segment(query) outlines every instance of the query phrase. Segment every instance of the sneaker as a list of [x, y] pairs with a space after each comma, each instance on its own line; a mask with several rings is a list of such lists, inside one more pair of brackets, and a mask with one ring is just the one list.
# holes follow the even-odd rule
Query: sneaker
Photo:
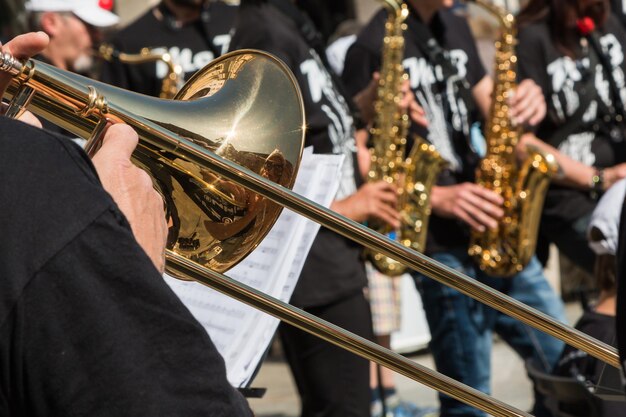
[[413, 403], [406, 401], [400, 401], [397, 405], [387, 412], [387, 417], [439, 417], [439, 411], [437, 408], [429, 407], [419, 407]]

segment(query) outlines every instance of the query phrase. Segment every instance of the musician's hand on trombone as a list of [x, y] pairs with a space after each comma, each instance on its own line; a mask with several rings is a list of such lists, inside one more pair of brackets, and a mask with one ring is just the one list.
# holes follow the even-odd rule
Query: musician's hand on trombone
[[[25, 60], [39, 53], [45, 49], [50, 41], [48, 35], [43, 32], [32, 32], [17, 36], [5, 44], [1, 46], [1, 51], [8, 53], [20, 60]], [[3, 95], [10, 82], [12, 77], [9, 75], [4, 73], [0, 73], [0, 96]]]
[[519, 85], [509, 100], [511, 120], [518, 125], [527, 125], [534, 126], [540, 123], [546, 115], [546, 105], [542, 90], [532, 79], [524, 79]]
[[332, 203], [331, 208], [334, 211], [342, 215], [358, 222], [364, 222], [371, 218], [377, 219], [386, 223], [396, 230], [400, 227], [400, 215], [396, 208], [398, 197], [396, 188], [391, 184], [384, 181], [377, 181], [379, 182], [366, 183], [359, 188], [356, 193], [342, 200], [337, 200]]
[[[27, 110], [20, 115], [17, 119], [32, 126], [39, 128], [42, 128], [42, 124], [40, 120], [33, 114]], [[4, 115], [8, 108], [8, 103], [0, 103], [0, 115]]]
[[[23, 60], [27, 59], [39, 53], [45, 49], [50, 41], [48, 35], [43, 32], [32, 32], [15, 37], [4, 45], [0, 44], [0, 50], [4, 53], [9, 53], [18, 59]], [[41, 123], [30, 111], [25, 111], [18, 119], [36, 127], [41, 127]], [[11, 80], [11, 76], [4, 73], [0, 73], [0, 97], [2, 97]], [[0, 114], [4, 114], [6, 110], [5, 106], [0, 107]]]
[[163, 209], [163, 198], [154, 188], [150, 176], [131, 162], [130, 157], [138, 143], [138, 135], [129, 125], [117, 124], [109, 127], [105, 133], [101, 147], [95, 155], [92, 160], [105, 190], [110, 194], [130, 224], [134, 236], [161, 274], [164, 269], [164, 251], [168, 230]]
[[504, 201], [499, 195], [492, 191], [473, 183], [466, 182], [460, 184], [448, 186], [436, 186], [432, 188], [431, 201], [432, 211], [439, 216], [450, 218], [457, 218], [468, 224], [474, 229], [481, 232], [488, 228], [495, 228], [498, 224], [498, 219], [502, 217], [504, 213], [502, 207]]

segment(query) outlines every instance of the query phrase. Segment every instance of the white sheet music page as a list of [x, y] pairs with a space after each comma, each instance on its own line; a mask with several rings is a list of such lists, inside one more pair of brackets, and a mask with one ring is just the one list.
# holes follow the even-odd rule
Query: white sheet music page
[[[198, 283], [182, 281], [164, 275], [165, 280], [206, 330], [225, 360], [229, 382], [236, 387], [244, 387], [249, 384], [277, 328], [279, 320]], [[258, 247], [239, 264], [226, 273], [229, 277], [284, 301], [289, 301], [309, 250], [319, 229], [319, 225], [285, 208], [272, 229]], [[311, 148], [306, 148], [303, 154], [293, 191], [326, 207], [330, 206], [339, 186], [340, 172], [344, 157], [340, 155], [329, 155], [313, 154]]]

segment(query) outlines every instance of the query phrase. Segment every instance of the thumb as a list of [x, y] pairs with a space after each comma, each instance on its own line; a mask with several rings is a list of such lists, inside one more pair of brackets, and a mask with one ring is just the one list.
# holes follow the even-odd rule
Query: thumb
[[106, 131], [100, 148], [97, 153], [98, 155], [113, 158], [118, 158], [126, 160], [129, 160], [138, 143], [138, 135], [131, 127], [125, 124], [113, 124]]

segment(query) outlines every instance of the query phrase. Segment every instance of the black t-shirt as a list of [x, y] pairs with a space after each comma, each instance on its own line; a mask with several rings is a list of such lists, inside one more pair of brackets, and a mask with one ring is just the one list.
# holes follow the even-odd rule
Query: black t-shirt
[[[317, 54], [303, 39], [295, 23], [271, 4], [256, 5], [242, 5], [230, 49], [253, 48], [268, 51], [284, 61], [294, 74], [303, 94], [307, 125], [305, 142], [306, 146], [313, 146], [315, 153], [346, 154], [337, 201], [356, 191], [353, 164], [353, 157], [355, 149], [353, 121], [344, 98], [336, 89], [331, 77]], [[367, 283], [363, 265], [360, 259], [361, 247], [348, 239], [321, 227], [309, 253], [291, 300], [292, 304], [301, 307], [319, 306], [335, 301], [362, 289]]]
[[[606, 75], [596, 56], [581, 48], [576, 52], [578, 58], [573, 59], [560, 52], [553, 42], [546, 22], [537, 22], [521, 29], [519, 33], [518, 58], [520, 79], [531, 78], [542, 88], [548, 108], [548, 114], [537, 130], [538, 137], [556, 147], [564, 154], [587, 165], [602, 168], [626, 161], [626, 138], [615, 141], [610, 138], [608, 126], [603, 120], [608, 115], [607, 108], [611, 106], [611, 94]], [[596, 203], [588, 191], [552, 184], [547, 194], [544, 206], [542, 227], [559, 228], [591, 212]], [[615, 18], [611, 15], [600, 35], [600, 42], [608, 52], [613, 69], [613, 75], [622, 97], [626, 97], [624, 78], [626, 63], [624, 59], [624, 46], [626, 42], [626, 33]], [[576, 113], [581, 101], [588, 106], [580, 117], [575, 118], [581, 122], [569, 136], [558, 132]]]
[[[611, 417], [626, 417], [626, 408], [622, 399], [617, 399], [622, 391], [622, 371], [595, 358], [573, 347], [566, 345], [560, 358], [553, 372], [555, 375], [574, 378], [588, 386], [602, 401], [602, 416]], [[594, 312], [586, 311], [576, 325], [576, 329], [612, 346], [617, 347], [617, 336], [616, 321], [615, 317]], [[607, 394], [609, 398], [604, 397]]]
[[[592, 384], [603, 384], [603, 381], [620, 381], [619, 370], [571, 346], [566, 345], [556, 366], [553, 372], [557, 376], [580, 377]], [[615, 317], [590, 311], [586, 311], [576, 324], [575, 328], [603, 342], [615, 347], [617, 346], [616, 333], [616, 322]], [[622, 387], [604, 387], [607, 388], [619, 389]], [[621, 415], [626, 415], [626, 408], [623, 414]], [[617, 375], [608, 375], [608, 373], [615, 374]]]
[[165, 283], [145, 253], [136, 242], [126, 220], [108, 194], [104, 192], [90, 162], [82, 150], [68, 139], [0, 116], [0, 176], [3, 184], [0, 190], [0, 322], [0, 415], [5, 416], [251, 416], [247, 403], [225, 380], [225, 364], [204, 330]]
[[[478, 118], [477, 112], [468, 110], [474, 108], [474, 103], [467, 103], [457, 88], [459, 84], [451, 82], [454, 77], [445, 76], [440, 67], [431, 61], [418, 42], [413, 27], [424, 25], [417, 14], [412, 10], [406, 22], [408, 27], [404, 35], [405, 40], [404, 67], [409, 76], [411, 88], [419, 104], [424, 108], [429, 125], [428, 129], [415, 125], [411, 126], [411, 132], [422, 136], [434, 145], [448, 163], [450, 167], [443, 171], [438, 180], [438, 185], [450, 185], [467, 181], [474, 181], [478, 158], [470, 145], [470, 127]], [[456, 76], [466, 79], [471, 89], [487, 75], [479, 57], [473, 37], [465, 19], [448, 10], [441, 10], [433, 18], [428, 28], [441, 47], [446, 51], [448, 59], [458, 72]], [[367, 86], [371, 79], [372, 73], [380, 69], [382, 49], [387, 12], [383, 9], [363, 28], [356, 41], [348, 50], [342, 77], [349, 93], [353, 96]], [[460, 221], [443, 218], [431, 213], [426, 252], [432, 253], [467, 244], [470, 230]]]
[[624, 27], [626, 27], [626, 2], [623, 1], [625, 0], [610, 0], [611, 8], [612, 13], [618, 18]]
[[[214, 59], [228, 50], [231, 37], [231, 31], [237, 11], [237, 6], [229, 5], [221, 1], [211, 1], [203, 18], [179, 27], [168, 16], [167, 11], [163, 5], [156, 11], [151, 9], [134, 22], [116, 34], [111, 43], [118, 51], [134, 54], [146, 46], [156, 53], [168, 52], [175, 63], [181, 65], [185, 80]], [[101, 80], [125, 89], [157, 97], [161, 90], [162, 80], [167, 76], [167, 65], [162, 62], [139, 64], [140, 65], [122, 64], [116, 60], [112, 62], [103, 62], [102, 67]], [[157, 19], [155, 13], [165, 16], [162, 20]]]

